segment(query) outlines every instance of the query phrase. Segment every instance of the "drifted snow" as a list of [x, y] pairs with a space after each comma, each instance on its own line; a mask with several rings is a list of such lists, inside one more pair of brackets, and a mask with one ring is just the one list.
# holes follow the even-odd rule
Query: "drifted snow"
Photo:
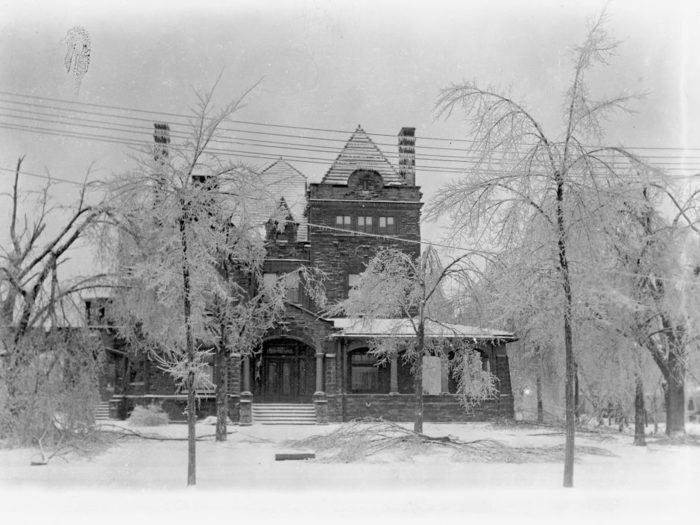
[[[496, 463], [453, 463], [447, 454], [434, 453], [401, 460], [383, 457], [358, 463], [333, 464], [304, 461], [275, 462], [275, 453], [290, 450], [285, 441], [333, 431], [338, 425], [323, 426], [229, 426], [228, 442], [201, 441], [197, 443], [197, 491], [186, 490], [187, 441], [124, 440], [93, 459], [52, 460], [48, 466], [32, 467], [29, 463], [33, 450], [0, 450], [0, 507], [4, 515], [18, 518], [4, 523], [15, 523], [29, 515], [50, 518], [50, 523], [67, 522], [132, 523], [131, 518], [144, 518], [151, 524], [165, 520], [179, 522], [194, 512], [200, 524], [202, 516], [257, 519], [264, 517], [301, 518], [309, 514], [323, 515], [337, 522], [356, 522], [363, 517], [394, 517], [405, 522], [426, 522], [431, 515], [493, 518], [511, 523], [561, 521], [583, 523], [592, 518], [623, 524], [638, 516], [642, 522], [683, 518], [683, 523], [695, 523], [700, 513], [700, 447], [632, 447], [629, 434], [602, 441], [577, 433], [576, 445], [606, 448], [617, 457], [584, 455], [577, 458], [574, 489], [562, 489], [563, 467], [561, 463], [502, 464]], [[513, 446], [553, 446], [565, 443], [563, 434], [548, 434], [549, 429], [525, 428], [494, 428], [487, 424], [424, 424], [424, 433], [434, 436], [452, 435], [466, 441], [483, 438], [497, 439]], [[186, 425], [171, 425], [163, 427], [128, 427], [146, 433], [186, 438]], [[214, 434], [211, 425], [197, 424], [197, 436]], [[700, 426], [692, 426], [688, 431], [700, 434]]]

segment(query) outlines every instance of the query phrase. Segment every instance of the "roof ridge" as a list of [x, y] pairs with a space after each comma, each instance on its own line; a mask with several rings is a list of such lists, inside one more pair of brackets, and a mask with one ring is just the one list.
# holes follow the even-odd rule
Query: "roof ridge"
[[259, 175], [263, 175], [271, 169], [278, 164], [282, 164], [289, 168], [298, 174], [302, 177], [308, 182], [308, 177], [301, 172], [281, 156], [276, 160], [274, 161], [268, 166], [261, 171]]

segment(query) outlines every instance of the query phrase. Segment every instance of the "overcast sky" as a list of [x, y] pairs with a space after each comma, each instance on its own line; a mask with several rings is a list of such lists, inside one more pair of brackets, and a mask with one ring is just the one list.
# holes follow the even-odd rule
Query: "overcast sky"
[[[435, 121], [433, 108], [439, 89], [465, 79], [512, 88], [515, 99], [525, 102], [553, 136], [560, 129], [562, 96], [572, 77], [569, 48], [584, 39], [587, 19], [606, 4], [600, 1], [393, 1], [241, 1], [231, 2], [31, 2], [0, 2], [0, 169], [12, 170], [19, 155], [26, 154], [25, 172], [79, 181], [92, 164], [94, 180], [131, 166], [126, 145], [61, 135], [39, 134], [38, 130], [149, 140], [149, 119], [176, 122], [179, 117], [71, 104], [50, 99], [177, 115], [186, 114], [195, 101], [192, 88], [210, 89], [221, 74], [214, 100], [223, 105], [260, 81], [247, 98], [247, 106], [234, 116], [241, 121], [287, 126], [282, 128], [237, 124], [232, 136], [241, 140], [270, 140], [268, 149], [241, 144], [230, 148], [252, 155], [246, 159], [262, 167], [282, 154], [313, 182], [319, 181], [352, 131], [361, 124], [387, 154], [396, 155], [395, 136], [403, 125], [417, 128], [419, 155], [429, 146], [460, 147], [460, 142], [435, 142], [428, 138], [465, 139], [468, 131], [460, 117]], [[613, 1], [609, 3], [609, 29], [621, 43], [617, 57], [591, 77], [594, 95], [614, 94], [622, 90], [648, 92], [647, 98], [633, 106], [638, 112], [620, 116], [607, 124], [609, 143], [643, 147], [700, 148], [700, 3], [687, 1]], [[76, 96], [65, 65], [67, 33], [78, 25], [90, 34], [91, 62]], [[40, 109], [37, 105], [70, 108], [69, 116], [130, 125], [127, 133], [66, 125], [54, 109]], [[423, 187], [426, 200], [452, 175], [438, 171], [422, 172], [419, 157], [417, 181]], [[52, 190], [59, 198], [74, 195], [77, 188], [63, 183]], [[700, 150], [672, 151], [677, 158], [700, 156]], [[5, 190], [12, 173], [0, 170], [0, 191]], [[303, 144], [300, 150], [282, 150], [280, 142]], [[436, 228], [428, 227], [424, 236], [438, 241]], [[42, 179], [26, 177], [26, 186], [35, 187]], [[687, 172], [676, 169], [675, 174], [698, 172], [699, 161]], [[298, 130], [294, 126], [343, 132]], [[82, 109], [108, 116], [75, 113]]]

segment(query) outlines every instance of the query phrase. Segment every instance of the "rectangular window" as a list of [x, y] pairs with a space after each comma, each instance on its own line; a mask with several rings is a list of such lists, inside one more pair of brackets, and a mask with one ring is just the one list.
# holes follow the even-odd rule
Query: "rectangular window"
[[348, 274], [348, 291], [355, 288], [357, 285], [359, 280], [360, 274]]
[[296, 304], [301, 304], [300, 282], [297, 273], [284, 274], [268, 273], [267, 272], [263, 274], [263, 285], [266, 290], [272, 291], [277, 283], [278, 279], [283, 278], [285, 287], [285, 297], [287, 301]]
[[272, 289], [275, 285], [277, 280], [277, 276], [276, 273], [264, 273], [263, 276], [263, 282], [264, 288], [268, 289]]
[[351, 216], [343, 216], [340, 215], [336, 216], [336, 222], [335, 227], [338, 228], [350, 230], [352, 226], [351, 225]]
[[368, 233], [372, 233], [372, 226], [373, 222], [371, 216], [358, 216], [357, 219], [356, 231], [364, 232]]
[[379, 226], [378, 233], [385, 235], [395, 235], [396, 233], [395, 222], [394, 217], [379, 217]]
[[377, 392], [379, 388], [378, 373], [378, 368], [371, 366], [373, 367], [353, 367], [351, 374], [351, 389], [353, 393], [370, 393]]
[[286, 294], [286, 300], [291, 303], [296, 304], [301, 304], [300, 284], [298, 275], [294, 273], [284, 275], [285, 280]]
[[377, 362], [377, 358], [367, 352], [358, 352], [351, 354], [351, 391], [354, 393], [366, 393], [377, 392], [379, 389], [379, 368], [375, 366]]

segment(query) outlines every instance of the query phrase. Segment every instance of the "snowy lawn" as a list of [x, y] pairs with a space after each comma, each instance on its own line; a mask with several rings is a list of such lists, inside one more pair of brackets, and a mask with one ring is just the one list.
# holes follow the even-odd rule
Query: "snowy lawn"
[[[224, 443], [207, 440], [197, 442], [197, 490], [186, 492], [187, 441], [158, 441], [133, 438], [121, 439], [106, 451], [90, 459], [72, 457], [69, 463], [55, 457], [47, 466], [29, 466], [33, 450], [0, 450], [0, 507], [16, 511], [18, 516], [28, 511], [55, 514], [44, 502], [55, 501], [72, 519], [99, 514], [101, 522], [120, 513], [132, 513], [139, 509], [158, 510], [175, 518], [193, 510], [226, 513], [238, 508], [268, 516], [328, 512], [338, 517], [382, 513], [403, 513], [408, 520], [434, 511], [517, 517], [519, 521], [564, 513], [576, 519], [592, 516], [614, 520], [638, 515], [666, 517], [694, 513], [691, 523], [700, 515], [700, 447], [650, 444], [645, 448], [631, 446], [631, 436], [611, 433], [604, 440], [593, 434], [577, 433], [576, 447], [596, 447], [615, 455], [577, 454], [574, 490], [561, 488], [564, 466], [559, 462], [513, 463], [455, 462], [451, 453], [438, 447], [421, 454], [385, 453], [352, 463], [329, 463], [318, 461], [275, 461], [275, 453], [291, 451], [287, 442], [337, 430], [339, 424], [324, 426], [229, 426], [229, 440]], [[564, 444], [564, 435], [543, 427], [506, 427], [487, 424], [426, 424], [423, 431], [430, 436], [453, 436], [462, 440], [495, 439], [514, 447], [551, 447]], [[146, 434], [186, 438], [186, 425], [138, 428], [116, 423]], [[214, 435], [214, 426], [197, 425], [197, 436]], [[212, 507], [214, 494], [225, 494], [218, 507]], [[697, 424], [688, 431], [700, 434]]]

